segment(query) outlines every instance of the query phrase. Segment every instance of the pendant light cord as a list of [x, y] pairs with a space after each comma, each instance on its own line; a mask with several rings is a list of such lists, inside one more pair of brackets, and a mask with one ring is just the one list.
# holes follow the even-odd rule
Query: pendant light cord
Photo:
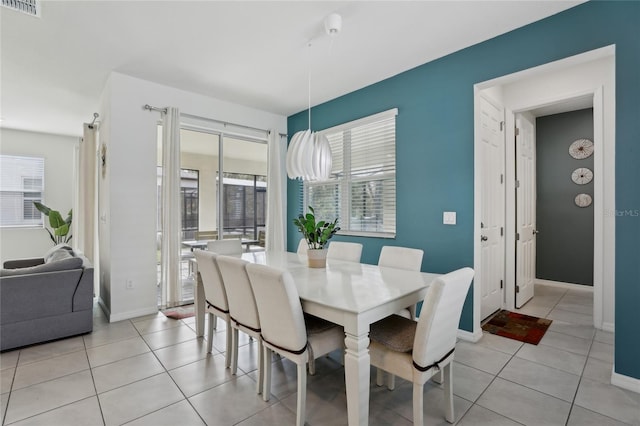
[[311, 99], [311, 72], [309, 68], [308, 75], [308, 127], [310, 131], [311, 129], [311, 105], [310, 107]]
[[308, 71], [308, 129], [311, 130], [311, 105], [310, 107], [311, 101], [311, 48], [312, 44], [311, 39], [308, 43], [308, 55], [307, 59]]

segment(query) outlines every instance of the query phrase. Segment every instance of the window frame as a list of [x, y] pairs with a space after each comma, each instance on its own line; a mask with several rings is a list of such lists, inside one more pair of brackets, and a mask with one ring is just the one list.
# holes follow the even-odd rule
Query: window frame
[[[0, 187], [0, 194], [10, 193], [16, 194], [19, 200], [15, 205], [20, 207], [21, 213], [16, 215], [14, 223], [9, 223], [5, 224], [5, 219], [0, 217], [0, 228], [41, 228], [45, 227], [45, 220], [42, 213], [33, 207], [39, 219], [25, 219], [25, 202], [33, 203], [33, 201], [45, 202], [45, 158], [40, 156], [0, 154], [0, 165], [6, 161], [11, 161], [30, 160], [32, 163], [30, 167], [41, 174], [34, 175], [20, 175], [15, 178], [20, 181], [20, 189], [14, 188], [11, 182], [7, 183]], [[28, 180], [40, 181], [40, 187], [35, 189], [32, 184], [28, 189], [25, 183]], [[9, 164], [3, 164], [2, 166], [3, 170]], [[0, 185], [4, 182], [0, 178]], [[33, 195], [39, 193], [39, 197]], [[1, 194], [0, 199], [3, 198]]]
[[338, 222], [341, 229], [337, 234], [348, 236], [369, 237], [395, 239], [397, 230], [397, 222], [394, 220], [393, 231], [365, 231], [352, 229], [351, 216], [351, 205], [353, 184], [359, 182], [384, 181], [393, 180], [393, 205], [394, 215], [397, 219], [397, 187], [396, 182], [397, 160], [396, 150], [397, 138], [397, 122], [398, 108], [388, 110], [319, 131], [320, 135], [334, 134], [342, 132], [394, 118], [394, 134], [393, 141], [394, 163], [393, 170], [386, 171], [381, 175], [376, 177], [370, 176], [353, 176], [351, 156], [351, 140], [343, 139], [342, 165], [340, 167], [341, 172], [339, 177], [332, 169], [331, 177], [328, 181], [316, 182], [303, 181], [302, 195], [303, 211], [309, 204], [309, 191], [314, 188], [332, 185], [337, 185], [337, 198], [336, 203]]

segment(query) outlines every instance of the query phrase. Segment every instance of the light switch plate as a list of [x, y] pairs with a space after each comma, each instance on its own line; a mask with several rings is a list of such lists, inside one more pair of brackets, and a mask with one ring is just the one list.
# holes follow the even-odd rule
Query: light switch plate
[[456, 225], [456, 212], [443, 212], [443, 224], [450, 225]]

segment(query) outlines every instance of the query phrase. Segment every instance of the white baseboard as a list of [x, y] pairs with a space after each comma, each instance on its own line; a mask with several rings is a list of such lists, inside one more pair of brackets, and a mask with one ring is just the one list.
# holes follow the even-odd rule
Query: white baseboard
[[635, 378], [628, 376], [622, 375], [615, 372], [615, 364], [613, 369], [611, 377], [611, 384], [618, 387], [640, 394], [640, 379]]
[[481, 327], [475, 332], [470, 332], [465, 330], [459, 329], [458, 328], [457, 337], [462, 340], [472, 342], [474, 343], [479, 341], [482, 337], [483, 336]]
[[541, 284], [549, 286], [554, 287], [573, 290], [583, 291], [592, 293], [594, 291], [594, 287], [585, 285], [570, 283], [554, 281], [535, 278], [535, 284]]
[[110, 310], [106, 304], [100, 296], [98, 299], [98, 304], [107, 318], [109, 318], [110, 314]]
[[156, 314], [158, 310], [157, 306], [150, 307], [141, 309], [133, 311], [124, 312], [115, 314], [111, 314], [109, 317], [109, 322], [116, 322], [126, 320], [143, 316], [147, 315]]
[[602, 324], [602, 330], [605, 331], [614, 333], [615, 331], [615, 325], [614, 323], [604, 322]]

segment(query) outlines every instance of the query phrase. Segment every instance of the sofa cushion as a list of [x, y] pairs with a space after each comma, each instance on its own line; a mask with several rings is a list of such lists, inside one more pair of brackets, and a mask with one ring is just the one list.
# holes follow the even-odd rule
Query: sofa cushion
[[73, 257], [73, 249], [68, 244], [64, 243], [60, 243], [51, 248], [44, 254], [43, 258], [45, 263], [48, 263], [51, 259], [52, 256], [60, 255], [60, 253], [64, 253], [65, 252], [71, 254]]
[[7, 269], [0, 269], [0, 276], [15, 276], [20, 275], [40, 273], [61, 271], [81, 268], [83, 263], [83, 258], [78, 257], [69, 256], [60, 260], [52, 261], [39, 265], [25, 268]]

